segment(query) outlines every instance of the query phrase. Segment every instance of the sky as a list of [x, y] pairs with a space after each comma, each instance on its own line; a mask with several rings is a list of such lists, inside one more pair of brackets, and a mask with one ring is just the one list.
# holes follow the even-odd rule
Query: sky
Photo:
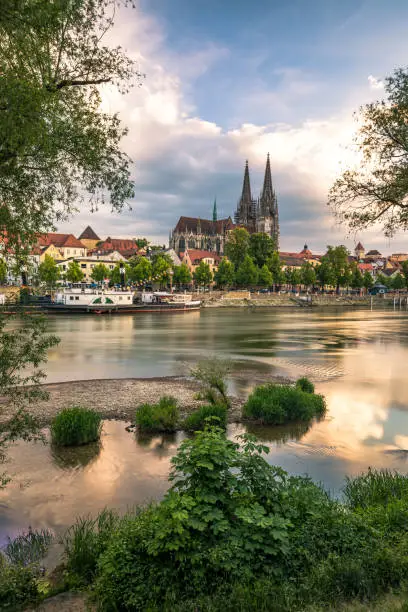
[[400, 234], [390, 240], [383, 237], [380, 227], [355, 236], [336, 223], [326, 203], [328, 190], [340, 172], [356, 162], [351, 138], [357, 126], [353, 114], [363, 104], [383, 97], [383, 78], [397, 68], [408, 64], [408, 2], [404, 0], [197, 0], [139, 0], [135, 9], [121, 9], [109, 38], [111, 44], [121, 44], [138, 63], [139, 70], [146, 75], [141, 85], [122, 97], [112, 86], [103, 88], [103, 109], [118, 113], [129, 131], [122, 145], [132, 159], [132, 177], [135, 182], [135, 197], [123, 213], [112, 213], [108, 207], [92, 213], [84, 208], [58, 229], [79, 235], [89, 223], [100, 237], [146, 237], [155, 243], [165, 244], [180, 215], [211, 218], [213, 203], [216, 197], [219, 217], [233, 216], [241, 192], [245, 159], [249, 161], [252, 193], [257, 198], [261, 190], [266, 157], [270, 153], [274, 187], [278, 197], [281, 231], [280, 249], [299, 252], [306, 243], [313, 252], [320, 252], [329, 244], [346, 244], [351, 250], [360, 239], [366, 248], [377, 248], [384, 253], [408, 250], [408, 236]]

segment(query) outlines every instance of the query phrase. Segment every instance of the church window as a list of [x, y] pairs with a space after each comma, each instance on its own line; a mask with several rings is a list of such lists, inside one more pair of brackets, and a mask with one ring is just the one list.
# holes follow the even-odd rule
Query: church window
[[189, 239], [188, 242], [188, 248], [194, 249], [196, 248], [196, 244], [194, 239]]
[[179, 250], [183, 252], [185, 251], [186, 245], [185, 239], [184, 237], [180, 237], [179, 242]]

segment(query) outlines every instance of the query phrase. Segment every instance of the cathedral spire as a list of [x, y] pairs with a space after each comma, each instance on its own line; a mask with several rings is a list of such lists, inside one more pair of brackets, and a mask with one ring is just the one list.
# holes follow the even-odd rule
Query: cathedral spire
[[270, 157], [268, 152], [267, 159], [265, 171], [264, 180], [261, 198], [262, 200], [267, 201], [273, 200], [274, 194], [272, 183], [272, 179], [270, 163]]
[[216, 198], [214, 199], [213, 212], [213, 222], [216, 222], [217, 220], [217, 207]]
[[250, 184], [249, 169], [248, 164], [248, 160], [246, 160], [245, 166], [244, 177], [242, 193], [241, 200], [243, 202], [251, 202], [252, 200]]

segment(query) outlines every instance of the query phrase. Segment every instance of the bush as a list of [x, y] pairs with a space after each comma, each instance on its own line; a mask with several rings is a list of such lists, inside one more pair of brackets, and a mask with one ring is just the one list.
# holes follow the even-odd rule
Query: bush
[[306, 377], [300, 377], [296, 382], [296, 388], [301, 390], [302, 391], [313, 394], [315, 390], [314, 384]]
[[213, 405], [225, 405], [226, 409], [230, 407], [230, 400], [227, 394], [227, 377], [231, 370], [231, 365], [229, 361], [214, 358], [199, 362], [196, 367], [192, 369], [190, 373], [193, 378], [201, 384], [201, 390], [198, 394], [197, 397], [206, 401]]
[[150, 432], [172, 432], [177, 430], [179, 419], [179, 410], [177, 406], [177, 401], [175, 398], [168, 396], [164, 396], [159, 400], [158, 404], [143, 404], [139, 406], [136, 412], [135, 419], [136, 424], [141, 431]]
[[213, 424], [215, 424], [225, 429], [227, 425], [227, 408], [223, 405], [208, 405], [206, 406], [202, 406], [198, 409], [189, 415], [187, 417], [184, 421], [183, 428], [188, 431], [194, 431], [203, 430], [208, 422], [207, 419], [211, 419], [211, 417], [215, 417]]
[[99, 440], [102, 428], [101, 416], [95, 411], [79, 407], [63, 409], [54, 419], [51, 424], [51, 436], [53, 444], [60, 446], [78, 446]]
[[98, 559], [106, 548], [112, 533], [119, 523], [118, 515], [112, 511], [104, 509], [98, 515], [95, 519], [88, 517], [81, 517], [77, 519], [76, 523], [67, 530], [61, 540], [64, 547], [64, 557], [69, 576], [69, 581], [72, 586], [77, 586], [89, 583], [93, 577], [96, 569]]
[[292, 421], [307, 421], [317, 416], [319, 417], [323, 415], [326, 409], [326, 403], [323, 396], [312, 393], [305, 392], [298, 388], [288, 385], [269, 384], [257, 387], [249, 397], [243, 409], [243, 417], [251, 419], [255, 419], [264, 424], [277, 425], [285, 424]]
[[0, 555], [0, 610], [8, 609], [12, 610], [19, 609], [29, 603], [35, 603], [39, 598], [39, 594], [36, 581], [37, 575], [33, 568], [20, 565], [8, 565]]

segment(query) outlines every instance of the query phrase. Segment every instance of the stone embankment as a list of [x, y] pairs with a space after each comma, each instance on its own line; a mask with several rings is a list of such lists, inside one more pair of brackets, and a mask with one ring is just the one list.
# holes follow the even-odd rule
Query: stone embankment
[[[280, 294], [278, 293], [265, 294], [259, 293], [251, 293], [247, 291], [237, 292], [225, 292], [214, 291], [206, 293], [200, 293], [194, 294], [194, 299], [201, 299], [205, 308], [240, 307], [298, 307], [357, 306], [365, 306], [370, 304], [371, 296], [331, 295], [319, 295], [307, 296], [303, 295], [299, 296], [289, 293]], [[375, 298], [376, 303], [384, 303], [382, 297]]]

